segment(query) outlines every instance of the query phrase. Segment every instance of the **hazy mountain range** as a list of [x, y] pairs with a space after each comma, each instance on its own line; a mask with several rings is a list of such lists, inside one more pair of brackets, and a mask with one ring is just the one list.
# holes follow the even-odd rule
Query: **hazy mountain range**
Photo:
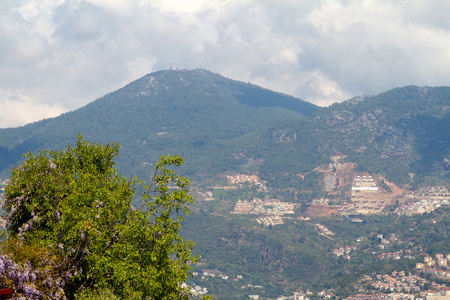
[[[417, 252], [441, 253], [448, 248], [448, 210], [404, 219], [392, 214], [365, 216], [363, 223], [354, 223], [338, 216], [327, 219], [304, 221], [301, 211], [315, 195], [310, 191], [317, 189], [324, 195], [322, 180], [311, 171], [338, 155], [342, 162], [355, 162], [358, 170], [383, 175], [389, 180], [405, 186], [450, 184], [450, 87], [422, 87], [410, 86], [394, 89], [378, 95], [358, 97], [326, 108], [321, 108], [297, 98], [275, 92], [247, 83], [231, 80], [205, 70], [167, 70], [149, 74], [75, 111], [21, 127], [0, 130], [0, 176], [8, 178], [10, 168], [20, 162], [23, 153], [43, 149], [60, 149], [75, 141], [78, 132], [91, 142], [118, 142], [123, 146], [116, 165], [122, 174], [147, 180], [159, 156], [168, 153], [181, 155], [186, 161], [180, 172], [191, 177], [196, 195], [212, 190], [217, 201], [196, 201], [184, 223], [183, 236], [196, 242], [195, 252], [203, 256], [194, 269], [200, 272], [202, 268], [217, 269], [231, 276], [244, 275], [244, 281], [205, 280], [196, 278], [194, 283], [207, 286], [217, 299], [248, 299], [249, 294], [260, 293], [274, 298], [282, 294], [309, 288], [315, 289], [332, 288], [339, 296], [346, 296], [357, 290], [358, 286], [351, 288], [363, 274], [370, 272], [388, 273], [394, 270], [410, 270], [417, 261], [408, 259], [392, 262], [379, 261], [373, 254], [377, 250], [377, 235], [394, 233], [420, 247]], [[284, 225], [269, 227], [260, 226], [249, 216], [230, 214], [237, 199], [276, 197], [296, 204], [296, 214], [286, 219]], [[225, 171], [257, 174], [267, 182], [268, 192], [261, 192], [255, 187], [244, 187], [225, 191], [211, 188]], [[355, 244], [355, 239], [362, 236], [369, 237], [356, 256], [349, 261], [330, 254], [334, 247]], [[314, 225], [319, 221], [337, 234], [331, 239], [318, 235]], [[262, 287], [257, 289], [241, 288], [244, 283]], [[432, 225], [431, 218], [439, 220], [437, 225]], [[413, 223], [419, 224], [411, 229]]]
[[145, 174], [151, 164], [163, 154], [169, 153], [184, 155], [189, 165], [196, 165], [189, 169], [193, 171], [216, 166], [202, 166], [206, 156], [212, 156], [215, 164], [220, 164], [220, 155], [214, 151], [222, 151], [221, 141], [236, 137], [288, 120], [297, 120], [312, 113], [318, 107], [290, 96], [277, 93], [249, 84], [231, 80], [204, 70], [182, 71], [171, 70], [152, 73], [75, 111], [63, 115], [17, 128], [0, 130], [1, 163], [0, 168], [4, 175], [9, 167], [19, 161], [22, 153], [45, 148], [49, 149], [62, 148], [68, 143], [74, 141], [77, 134], [81, 133], [86, 139], [98, 142], [120, 142], [122, 146], [119, 168], [128, 175]]
[[149, 74], [75, 111], [21, 127], [0, 130], [0, 175], [8, 176], [10, 167], [20, 162], [23, 153], [43, 149], [58, 149], [75, 140], [77, 134], [81, 133], [88, 140], [105, 143], [110, 141], [121, 143], [122, 149], [118, 164], [119, 170], [129, 176], [146, 176], [159, 155], [169, 153], [182, 155], [186, 161], [184, 172], [195, 179], [224, 171], [238, 170], [250, 161], [259, 161], [258, 170], [267, 179], [311, 170], [319, 163], [328, 162], [331, 155], [346, 156], [345, 160], [357, 162], [359, 169], [382, 173], [395, 182], [418, 184], [424, 181], [448, 181], [450, 164], [450, 87], [420, 87], [410, 86], [391, 90], [375, 96], [356, 97], [345, 102], [325, 108], [321, 108], [297, 98], [275, 92], [247, 83], [231, 80], [205, 70], [167, 70]]

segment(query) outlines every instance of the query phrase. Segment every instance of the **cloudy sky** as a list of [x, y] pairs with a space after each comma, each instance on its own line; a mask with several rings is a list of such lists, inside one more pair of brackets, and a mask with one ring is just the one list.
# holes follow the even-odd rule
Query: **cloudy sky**
[[434, 0], [377, 0], [187, 0], [183, 1], [171, 0], [0, 0], [0, 128], [19, 126], [76, 109], [146, 74], [173, 66], [180, 68], [204, 68], [233, 79], [249, 82], [324, 106], [360, 95], [372, 95], [400, 86], [410, 85], [431, 86], [450, 85], [450, 1]]

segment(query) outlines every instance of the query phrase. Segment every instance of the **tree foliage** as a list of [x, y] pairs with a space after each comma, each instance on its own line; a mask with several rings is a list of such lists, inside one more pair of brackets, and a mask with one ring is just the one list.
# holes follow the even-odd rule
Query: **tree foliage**
[[[5, 257], [12, 257], [18, 265], [38, 269], [43, 263], [37, 250], [35, 254], [19, 255], [24, 246], [42, 250], [46, 255], [48, 276], [47, 283], [60, 282], [59, 298], [72, 297], [79, 292], [88, 289], [109, 289], [121, 298], [134, 293], [154, 299], [187, 299], [190, 295], [180, 287], [188, 275], [190, 265], [198, 259], [191, 254], [194, 242], [184, 240], [179, 234], [184, 215], [189, 213], [187, 205], [194, 201], [188, 193], [189, 180], [178, 175], [169, 167], [182, 165], [183, 161], [179, 156], [163, 156], [157, 164], [150, 184], [145, 184], [135, 179], [129, 180], [119, 175], [113, 162], [119, 151], [119, 144], [104, 145], [91, 143], [79, 136], [75, 147], [69, 145], [62, 151], [41, 151], [36, 155], [29, 153], [22, 165], [13, 169], [9, 184], [6, 188], [4, 208], [8, 214], [6, 219], [9, 237], [2, 247]], [[55, 293], [44, 284], [27, 280], [27, 286], [40, 287], [40, 297], [55, 298]], [[27, 292], [22, 283], [14, 283], [16, 290], [28, 297], [38, 297]], [[143, 203], [137, 208], [132, 207], [132, 201], [138, 191]], [[0, 274], [6, 282], [8, 273]]]

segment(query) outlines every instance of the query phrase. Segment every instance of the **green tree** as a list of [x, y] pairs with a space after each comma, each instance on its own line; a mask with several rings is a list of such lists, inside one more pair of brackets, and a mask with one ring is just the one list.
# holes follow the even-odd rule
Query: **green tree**
[[[194, 200], [188, 193], [189, 180], [178, 175], [169, 167], [182, 165], [183, 160], [178, 156], [163, 156], [156, 164], [151, 183], [147, 185], [134, 179], [129, 180], [119, 175], [114, 164], [114, 158], [119, 154], [119, 144], [104, 145], [91, 143], [79, 136], [75, 147], [69, 145], [63, 151], [42, 151], [35, 155], [31, 153], [26, 155], [23, 164], [13, 169], [9, 184], [6, 188], [4, 209], [7, 213], [7, 228], [9, 236], [2, 249], [5, 257], [12, 257], [18, 265], [37, 268], [36, 258], [20, 254], [24, 244], [44, 250], [52, 270], [43, 285], [29, 280], [25, 283], [15, 282], [15, 287], [19, 294], [27, 296], [25, 285], [38, 289], [38, 293], [50, 298], [54, 297], [54, 291], [43, 289], [58, 281], [65, 296], [72, 298], [81, 291], [109, 288], [114, 294], [124, 298], [132, 293], [155, 299], [189, 299], [189, 294], [180, 286], [186, 279], [192, 264], [198, 259], [190, 253], [195, 243], [183, 240], [179, 233], [184, 215], [190, 213], [187, 206]], [[142, 205], [136, 209], [131, 202], [138, 191], [142, 199]], [[9, 273], [0, 271], [0, 276], [7, 277]]]

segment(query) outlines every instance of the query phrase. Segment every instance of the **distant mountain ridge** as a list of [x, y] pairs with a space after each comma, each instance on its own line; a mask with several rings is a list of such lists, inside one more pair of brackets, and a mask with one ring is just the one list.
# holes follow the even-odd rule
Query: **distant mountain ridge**
[[235, 81], [205, 70], [166, 70], [149, 74], [75, 111], [21, 127], [0, 130], [0, 174], [7, 176], [10, 167], [18, 163], [23, 153], [43, 149], [59, 149], [74, 141], [77, 134], [81, 133], [86, 139], [102, 143], [119, 142], [122, 146], [121, 155], [117, 161], [119, 170], [128, 176], [146, 176], [151, 172], [153, 163], [163, 154], [180, 154], [187, 160], [183, 170], [186, 175], [195, 177], [210, 176], [225, 171], [238, 171], [251, 160], [257, 159], [261, 164], [252, 169], [270, 182], [294, 187], [298, 179], [297, 174], [310, 171], [321, 164], [330, 162], [330, 156], [341, 155], [347, 161], [356, 162], [359, 170], [383, 174], [394, 182], [408, 184], [450, 182], [450, 87], [423, 87], [409, 86], [395, 89], [373, 96], [356, 97], [344, 102], [325, 108], [320, 108], [308, 102], [246, 83]]
[[[420, 176], [422, 180], [426, 180], [425, 176], [435, 176], [444, 180], [449, 180], [450, 137], [450, 87], [426, 87], [408, 86], [403, 88], [397, 88], [376, 96], [367, 98], [357, 104], [349, 105], [345, 102], [332, 108], [335, 113], [347, 114], [342, 123], [332, 126], [337, 130], [365, 142], [359, 147], [367, 147], [358, 152], [353, 149], [347, 149], [347, 154], [358, 163], [360, 168], [367, 169], [381, 170], [380, 166], [387, 164], [392, 164], [390, 169], [397, 168], [404, 174], [397, 173], [394, 178], [403, 183], [415, 183], [408, 177]], [[370, 166], [370, 160], [379, 161], [378, 166]], [[388, 174], [394, 175], [392, 170]], [[365, 162], [361, 161], [366, 157]], [[330, 115], [326, 113], [322, 116]]]
[[[318, 108], [314, 105], [291, 96], [278, 93], [253, 85], [228, 79], [220, 75], [204, 70], [166, 70], [149, 74], [79, 109], [52, 119], [48, 119], [21, 127], [0, 130], [0, 166], [1, 174], [6, 175], [10, 167], [20, 161], [22, 153], [46, 148], [51, 149], [63, 148], [68, 143], [74, 141], [79, 132], [89, 140], [105, 143], [111, 141], [121, 143], [123, 148], [118, 163], [120, 169], [128, 175], [143, 175], [152, 170], [148, 166], [158, 159], [159, 155], [167, 153], [183, 154], [190, 166], [197, 164], [201, 165], [205, 157], [216, 162], [215, 170], [223, 168], [219, 162], [223, 160], [218, 152], [222, 146], [215, 144], [217, 140], [233, 138], [269, 126], [289, 120], [297, 120], [309, 115]], [[190, 167], [192, 173], [208, 166]], [[228, 156], [229, 161], [223, 164], [234, 164]], [[214, 148], [214, 153], [209, 152], [208, 148]]]
[[[359, 170], [383, 174], [394, 182], [406, 184], [426, 184], [450, 183], [450, 87], [424, 87], [408, 86], [388, 91], [375, 96], [357, 97], [341, 103], [317, 110], [311, 118], [275, 127], [262, 134], [267, 137], [274, 136], [278, 132], [283, 132], [287, 135], [295, 136], [296, 140], [282, 143], [266, 138], [267, 143], [260, 143], [261, 138], [254, 139], [255, 148], [244, 150], [251, 153], [264, 147], [263, 155], [256, 154], [253, 158], [270, 157], [270, 166], [262, 166], [263, 169], [272, 169], [290, 153], [299, 157], [306, 156], [307, 160], [297, 160], [296, 171], [307, 171], [312, 168], [307, 162], [313, 160], [318, 162], [335, 155], [346, 156], [342, 161], [356, 162]], [[270, 148], [276, 148], [276, 152], [270, 153]]]
[[[7, 177], [10, 167], [20, 162], [23, 153], [43, 149], [62, 149], [80, 133], [90, 142], [119, 142], [122, 146], [117, 163], [119, 172], [128, 177], [135, 176], [146, 181], [153, 170], [153, 163], [163, 154], [180, 154], [185, 160], [184, 167], [176, 172], [190, 177], [193, 183], [191, 191], [197, 200], [184, 224], [183, 236], [198, 243], [194, 251], [203, 256], [197, 271], [207, 268], [222, 270], [231, 276], [243, 275], [244, 281], [218, 279], [216, 287], [213, 280], [202, 280], [202, 284], [209, 284], [226, 299], [234, 298], [230, 292], [248, 297], [248, 291], [275, 298], [287, 291], [334, 288], [342, 295], [349, 296], [348, 284], [363, 274], [371, 274], [380, 268], [392, 271], [392, 264], [408, 262], [414, 264], [414, 260], [379, 262], [374, 255], [367, 256], [372, 262], [366, 264], [366, 257], [351, 254], [351, 260], [333, 256], [331, 248], [354, 244], [357, 237], [368, 237], [366, 243], [375, 245], [377, 234], [405, 234], [405, 241], [421, 241], [436, 253], [448, 248], [448, 208], [435, 225], [430, 222], [436, 212], [408, 219], [393, 214], [364, 217], [364, 223], [354, 223], [335, 215], [336, 220], [308, 220], [300, 218], [312, 199], [340, 200], [325, 190], [323, 173], [314, 171], [319, 165], [331, 163], [331, 157], [340, 157], [340, 161], [357, 163], [356, 171], [383, 175], [388, 180], [404, 186], [450, 184], [450, 87], [423, 87], [409, 86], [395, 89], [373, 96], [361, 96], [323, 108], [293, 97], [275, 92], [250, 84], [232, 80], [205, 70], [167, 70], [149, 74], [75, 111], [18, 128], [0, 129], [0, 177]], [[238, 200], [251, 200], [250, 196], [259, 199], [278, 199], [296, 204], [295, 214], [287, 218], [284, 225], [265, 227], [256, 223], [257, 214], [241, 215], [230, 213]], [[222, 184], [224, 172], [257, 174], [266, 182], [263, 188], [242, 183], [229, 190], [214, 188]], [[331, 238], [320, 235], [316, 228], [318, 221], [336, 234]], [[256, 290], [241, 289], [244, 283], [261, 286]], [[348, 197], [347, 190], [337, 190], [338, 197]], [[210, 193], [215, 200], [202, 201], [201, 197]]]

